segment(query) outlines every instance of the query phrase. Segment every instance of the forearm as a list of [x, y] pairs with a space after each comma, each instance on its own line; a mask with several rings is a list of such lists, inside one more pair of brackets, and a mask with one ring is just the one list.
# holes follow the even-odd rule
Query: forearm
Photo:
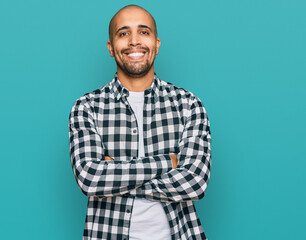
[[[204, 197], [207, 187], [210, 176], [210, 155], [205, 154], [201, 156], [197, 156], [193, 158], [182, 160], [181, 161], [189, 161], [189, 164], [183, 164], [182, 166], [179, 162], [177, 168], [165, 173], [158, 177], [147, 182], [141, 186], [129, 192], [129, 195], [150, 200], [154, 200], [162, 202], [173, 202], [190, 201], [198, 200]], [[177, 158], [182, 158], [179, 154]]]
[[72, 166], [75, 177], [80, 188], [85, 195], [90, 196], [94, 195], [101, 196], [113, 196], [125, 194], [131, 190], [146, 183], [150, 180], [155, 178], [172, 169], [171, 158], [167, 155], [158, 155], [149, 157], [145, 157], [134, 160], [127, 161], [115, 160], [107, 161], [103, 160], [103, 156], [99, 154], [100, 158], [91, 158], [81, 157], [72, 153], [71, 158]]

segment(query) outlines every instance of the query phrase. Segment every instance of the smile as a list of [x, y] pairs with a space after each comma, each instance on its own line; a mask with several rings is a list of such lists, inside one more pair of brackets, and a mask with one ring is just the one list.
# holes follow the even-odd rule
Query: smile
[[137, 57], [142, 56], [145, 54], [141, 52], [132, 52], [134, 53], [129, 53], [128, 56], [131, 57]]
[[125, 54], [127, 55], [129, 59], [134, 60], [139, 60], [143, 58], [145, 54], [145, 52], [129, 52]]

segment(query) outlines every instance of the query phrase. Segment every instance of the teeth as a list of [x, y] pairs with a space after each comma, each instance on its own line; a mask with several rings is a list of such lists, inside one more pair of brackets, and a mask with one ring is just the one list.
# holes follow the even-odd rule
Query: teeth
[[128, 56], [134, 57], [143, 56], [144, 54], [145, 53], [137, 52], [132, 52], [134, 53], [129, 53]]

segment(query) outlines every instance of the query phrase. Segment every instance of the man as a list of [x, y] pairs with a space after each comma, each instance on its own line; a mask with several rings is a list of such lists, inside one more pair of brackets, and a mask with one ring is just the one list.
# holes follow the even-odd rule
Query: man
[[153, 62], [160, 46], [155, 21], [147, 11], [137, 5], [129, 5], [118, 11], [112, 19], [109, 26], [109, 40], [107, 44], [111, 56], [115, 58], [117, 65], [117, 72], [113, 80], [106, 85], [78, 99], [71, 110], [69, 122], [70, 150], [72, 167], [78, 184], [83, 193], [89, 197], [87, 213], [83, 239], [100, 239], [149, 240], [206, 239], [204, 232], [194, 207], [193, 201], [203, 198], [210, 175], [210, 132], [208, 119], [204, 108], [200, 100], [190, 92], [163, 81], [155, 75]]

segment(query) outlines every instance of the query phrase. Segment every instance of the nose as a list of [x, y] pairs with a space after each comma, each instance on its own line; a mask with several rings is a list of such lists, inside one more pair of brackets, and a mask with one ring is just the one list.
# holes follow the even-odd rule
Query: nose
[[130, 36], [129, 41], [129, 45], [131, 46], [135, 46], [140, 45], [140, 39], [138, 34], [136, 33], [131, 33]]

